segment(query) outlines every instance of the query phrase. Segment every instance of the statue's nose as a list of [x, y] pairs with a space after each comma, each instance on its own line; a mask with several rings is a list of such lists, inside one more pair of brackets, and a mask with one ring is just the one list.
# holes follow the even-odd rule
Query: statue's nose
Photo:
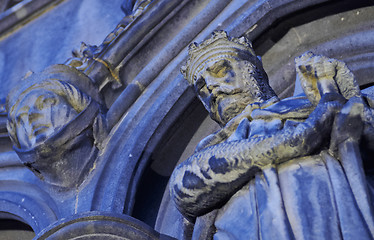
[[207, 77], [205, 80], [205, 82], [208, 88], [213, 86], [217, 84], [216, 83], [211, 77]]

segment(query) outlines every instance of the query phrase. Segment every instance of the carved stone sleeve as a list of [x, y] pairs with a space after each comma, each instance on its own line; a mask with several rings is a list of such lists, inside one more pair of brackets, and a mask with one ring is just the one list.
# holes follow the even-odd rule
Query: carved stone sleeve
[[208, 212], [214, 208], [218, 207], [236, 192], [241, 187], [253, 177], [256, 172], [269, 165], [284, 162], [288, 160], [310, 154], [323, 143], [324, 137], [330, 136], [330, 131], [335, 113], [341, 108], [342, 104], [338, 101], [330, 101], [336, 99], [340, 96], [327, 94], [322, 99], [319, 105], [305, 122], [298, 124], [296, 128], [286, 127], [273, 135], [223, 143], [212, 146], [197, 152], [176, 168], [171, 178], [170, 191], [180, 211], [187, 217], [196, 217]]

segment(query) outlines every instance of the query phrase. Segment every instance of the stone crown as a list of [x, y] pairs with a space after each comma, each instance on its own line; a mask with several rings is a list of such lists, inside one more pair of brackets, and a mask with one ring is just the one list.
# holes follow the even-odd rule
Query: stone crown
[[196, 80], [197, 75], [201, 72], [208, 63], [212, 61], [217, 61], [220, 59], [245, 59], [252, 58], [256, 56], [251, 44], [245, 37], [237, 38], [228, 38], [226, 31], [216, 31], [212, 33], [212, 37], [206, 40], [200, 44], [194, 43], [189, 44], [189, 57], [186, 66], [181, 66], [181, 71], [185, 78], [190, 84], [194, 84]]

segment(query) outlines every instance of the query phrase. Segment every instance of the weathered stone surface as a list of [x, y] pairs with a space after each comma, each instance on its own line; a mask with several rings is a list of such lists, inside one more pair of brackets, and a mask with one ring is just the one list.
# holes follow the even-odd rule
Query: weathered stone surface
[[[255, 56], [252, 48], [244, 39], [228, 38], [224, 32], [214, 32], [211, 38], [200, 44], [193, 43], [189, 49], [189, 58], [186, 65], [181, 71], [192, 86], [213, 120], [221, 125], [222, 129], [202, 140], [193, 155], [176, 167], [171, 177], [169, 188], [178, 210], [188, 219], [193, 222], [197, 219], [193, 236], [195, 240], [201, 237], [211, 239], [243, 239], [251, 236], [262, 239], [341, 239], [348, 236], [352, 238], [356, 231], [364, 232], [363, 239], [371, 239], [373, 232], [371, 202], [369, 195], [359, 147], [359, 140], [364, 137], [371, 139], [373, 135], [363, 128], [371, 129], [373, 124], [371, 108], [364, 103], [367, 98], [363, 97], [353, 74], [343, 62], [308, 52], [295, 59], [295, 68], [304, 93], [310, 103], [300, 101], [297, 97], [283, 100], [278, 99], [268, 85], [266, 75], [257, 58], [248, 57]], [[319, 153], [335, 162], [341, 161], [343, 168], [347, 167], [345, 174], [341, 176], [352, 182], [346, 190], [348, 194], [353, 193], [355, 199], [350, 204], [359, 206], [348, 215], [335, 200], [342, 190], [331, 181], [326, 167]], [[356, 220], [356, 227], [347, 230], [343, 223]], [[214, 236], [200, 229], [208, 229], [216, 227]], [[238, 205], [237, 202], [246, 201], [249, 196], [255, 196], [245, 204]], [[248, 71], [243, 71], [247, 65], [251, 65]], [[220, 209], [216, 218], [215, 209]], [[251, 64], [239, 64], [247, 61]], [[274, 125], [275, 119], [280, 121]], [[334, 189], [338, 195], [334, 196]], [[252, 227], [246, 228], [249, 223]]]
[[[1, 51], [0, 56], [0, 69], [2, 73], [0, 79], [3, 85], [2, 89], [0, 93], [0, 98], [5, 98], [10, 90], [19, 83], [22, 78], [30, 71], [35, 72], [41, 72], [47, 67], [54, 64], [60, 64], [66, 61], [71, 55], [72, 50], [79, 47], [82, 41], [92, 44], [100, 44], [108, 33], [113, 29], [124, 16], [120, 6], [123, 0], [118, 0], [109, 2], [98, 0], [80, 1], [71, 0], [64, 1], [52, 9], [46, 14], [44, 14], [30, 22], [26, 25], [18, 27], [15, 31], [2, 37], [0, 44]], [[17, 10], [22, 12], [22, 9]]]
[[[62, 227], [64, 219], [84, 212], [101, 211], [134, 216], [162, 233], [180, 239], [198, 238], [200, 233], [207, 237], [214, 233], [216, 226], [211, 222], [217, 219], [217, 237], [228, 236], [230, 228], [236, 223], [245, 230], [245, 224], [231, 215], [226, 219], [224, 210], [197, 220], [193, 231], [194, 224], [184, 218], [172, 204], [167, 189], [167, 181], [176, 163], [181, 162], [192, 154], [199, 140], [220, 128], [208, 118], [195, 98], [193, 91], [178, 71], [187, 58], [187, 45], [191, 42], [202, 42], [215, 30], [225, 30], [232, 36], [239, 37], [243, 35], [254, 42], [254, 47], [261, 53], [265, 68], [269, 74], [270, 84], [281, 97], [292, 95], [296, 71], [293, 69], [295, 57], [308, 50], [344, 61], [356, 77], [359, 84], [371, 84], [371, 28], [370, 7], [357, 10], [354, 8], [372, 5], [371, 1], [298, 1], [294, 0], [244, 1], [194, 1], [164, 0], [142, 1], [83, 1], [65, 0], [35, 13], [41, 15], [25, 15], [27, 20], [6, 33], [0, 41], [3, 56], [1, 96], [5, 97], [12, 85], [18, 83], [29, 69], [39, 74], [45, 67], [58, 63], [64, 63], [76, 68], [91, 79], [95, 89], [99, 91], [102, 99], [89, 95], [100, 104], [103, 115], [94, 121], [93, 134], [94, 143], [100, 152], [88, 169], [88, 174], [82, 174], [79, 165], [68, 181], [76, 182], [75, 174], [84, 176], [77, 186], [64, 188], [52, 186], [25, 167], [12, 149], [6, 130], [6, 114], [0, 105], [0, 183], [7, 187], [0, 188], [0, 210], [17, 219], [22, 219], [38, 233], [54, 222]], [[238, 129], [229, 139], [235, 142], [247, 137], [264, 136], [277, 132], [284, 126], [289, 129], [294, 129], [300, 120], [308, 116], [313, 106], [306, 97], [298, 96], [274, 104], [274, 99], [264, 106], [251, 105], [253, 121], [240, 121], [230, 126], [230, 131]], [[243, 215], [249, 222], [267, 222], [271, 205], [266, 199], [283, 191], [278, 169], [274, 168], [265, 177], [258, 173], [254, 187], [247, 186], [251, 193], [251, 198], [261, 197], [261, 205], [251, 200], [250, 208], [252, 212], [260, 205], [264, 213], [261, 221], [251, 218], [251, 214]], [[370, 222], [369, 198], [356, 198], [368, 194], [373, 194], [371, 185], [367, 194], [364, 188], [366, 175], [349, 175], [349, 185], [345, 185], [337, 195], [354, 185], [354, 193], [349, 202], [357, 202], [357, 208], [352, 208], [346, 213], [347, 219], [360, 211], [366, 213], [356, 225], [358, 230], [363, 221]], [[327, 147], [358, 159], [351, 149], [353, 144], [344, 142], [344, 134], [338, 135], [336, 142]], [[247, 201], [246, 188], [238, 188], [240, 194], [230, 200], [233, 206], [225, 205], [232, 212], [238, 212], [238, 204]], [[373, 130], [369, 125], [365, 125], [362, 148], [370, 149], [374, 141], [369, 137]], [[276, 230], [270, 232], [253, 225], [249, 229], [256, 230], [265, 236], [274, 234]], [[366, 169], [373, 169], [365, 155], [370, 156], [370, 151], [363, 153], [363, 164]], [[365, 111], [364, 123], [369, 123], [373, 118], [369, 111]], [[227, 164], [218, 164], [214, 170], [219, 175]], [[365, 103], [372, 107], [374, 98], [364, 95]], [[29, 8], [19, 8], [13, 15], [24, 14]], [[71, 56], [71, 50], [80, 46], [80, 41], [87, 42]], [[277, 208], [275, 213], [279, 220], [283, 210]], [[280, 197], [274, 197], [275, 205], [281, 206]], [[98, 229], [106, 224], [97, 221], [94, 227]], [[224, 130], [218, 139], [223, 139], [229, 134]], [[212, 139], [208, 139], [198, 147], [203, 148]], [[291, 39], [290, 44], [284, 47], [284, 39]], [[49, 0], [27, 1], [38, 4]], [[342, 169], [354, 168], [350, 165], [343, 164]], [[77, 230], [75, 234], [84, 236], [85, 232]], [[89, 156], [80, 156], [79, 160], [88, 160]], [[340, 209], [347, 209], [343, 203], [339, 203]], [[340, 154], [332, 154], [334, 162]], [[87, 224], [78, 221], [76, 226]], [[75, 86], [82, 91], [85, 86]], [[221, 74], [212, 68], [212, 73]], [[362, 166], [356, 163], [356, 170]], [[332, 181], [333, 188], [338, 183]], [[352, 232], [352, 228], [343, 227]], [[125, 17], [123, 11], [130, 15]]]
[[129, 216], [116, 214], [96, 212], [90, 212], [72, 216], [66, 219], [63, 219], [53, 224], [39, 233], [36, 237], [36, 239], [72, 239], [76, 238], [83, 239], [132, 239], [147, 240], [151, 239], [158, 240], [170, 240], [175, 239], [168, 236], [158, 233], [145, 224]]

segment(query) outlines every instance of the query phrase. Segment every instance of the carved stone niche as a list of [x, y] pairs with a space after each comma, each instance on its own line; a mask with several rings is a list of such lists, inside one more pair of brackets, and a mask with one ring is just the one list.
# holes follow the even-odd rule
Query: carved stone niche
[[195, 153], [176, 167], [170, 179], [170, 192], [178, 209], [189, 222], [195, 223], [192, 239], [301, 239], [313, 236], [319, 239], [351, 239], [360, 233], [362, 239], [371, 239], [374, 235], [374, 219], [370, 188], [374, 188], [370, 183], [371, 173], [364, 174], [363, 161], [367, 161], [374, 150], [374, 126], [373, 95], [361, 92], [354, 75], [344, 62], [307, 52], [295, 59], [295, 69], [304, 94], [279, 100], [271, 88], [261, 62], [256, 56], [250, 43], [244, 38], [230, 38], [224, 31], [216, 31], [212, 37], [199, 44], [191, 43], [187, 65], [181, 69], [212, 118], [221, 125], [221, 129], [203, 139], [196, 148]]
[[95, 141], [94, 124], [100, 112], [100, 97], [88, 77], [71, 67], [64, 65], [54, 65], [40, 73], [32, 75], [24, 80], [22, 85], [12, 91], [7, 98], [8, 122], [8, 131], [13, 142], [13, 147], [24, 165], [31, 169], [38, 177], [47, 183], [56, 186], [65, 188], [74, 187], [80, 184], [88, 173], [94, 162], [98, 151]]
[[[357, 25], [349, 23], [340, 34], [323, 34], [319, 31], [300, 39], [300, 32], [310, 32], [304, 28], [291, 29], [287, 48], [277, 47], [284, 52], [266, 55], [270, 42], [279, 40], [278, 21], [291, 19], [292, 24], [287, 25], [287, 31], [293, 26], [304, 23], [305, 16], [313, 16], [312, 20], [326, 16], [324, 8], [338, 9], [349, 1], [327, 1], [270, 0], [266, 1], [216, 0], [169, 0], [135, 1], [127, 0], [123, 5], [132, 15], [124, 18], [99, 47], [83, 44], [80, 52], [75, 51], [72, 59], [65, 62], [89, 77], [80, 76], [81, 80], [71, 81], [65, 75], [80, 74], [69, 66], [54, 66], [51, 70], [30, 77], [35, 80], [35, 89], [21, 85], [20, 91], [28, 95], [26, 107], [40, 97], [52, 95], [59, 88], [53, 82], [62, 80], [63, 86], [83, 97], [71, 116], [76, 115], [71, 119], [65, 117], [70, 100], [57, 94], [67, 108], [57, 112], [57, 116], [64, 116], [50, 124], [54, 129], [48, 129], [39, 138], [19, 133], [22, 145], [15, 140], [16, 148], [24, 162], [39, 178], [20, 164], [14, 152], [7, 154], [13, 161], [2, 161], [0, 172], [0, 211], [12, 213], [28, 223], [37, 234], [37, 238], [68, 238], [69, 234], [79, 237], [111, 235], [119, 238], [127, 226], [132, 226], [142, 233], [149, 233], [151, 239], [162, 236], [135, 220], [122, 221], [129, 215], [141, 220], [160, 232], [178, 239], [189, 239], [193, 233], [195, 238], [202, 236], [198, 231], [212, 230], [206, 226], [234, 229], [243, 227], [240, 214], [225, 214], [231, 211], [220, 210], [219, 219], [211, 215], [211, 224], [203, 225], [210, 218], [198, 217], [192, 230], [192, 225], [176, 211], [174, 203], [168, 204], [169, 194], [167, 181], [178, 159], [184, 160], [193, 153], [196, 144], [192, 143], [220, 127], [209, 119], [204, 121], [210, 128], [206, 129], [198, 128], [206, 114], [180, 72], [180, 66], [185, 63], [188, 54], [187, 45], [192, 42], [201, 42], [209, 37], [214, 30], [225, 30], [233, 37], [245, 36], [257, 45], [264, 43], [263, 57], [264, 69], [272, 69], [268, 72], [270, 84], [281, 97], [287, 97], [292, 95], [295, 78], [294, 58], [308, 50], [344, 61], [350, 68], [357, 58], [351, 58], [349, 44], [352, 40], [345, 33], [354, 33], [366, 26], [372, 25], [370, 21], [363, 21], [362, 17], [371, 15], [363, 12], [350, 14], [357, 20]], [[33, 63], [52, 64], [65, 61], [66, 57], [57, 59], [61, 52], [69, 53], [72, 48], [65, 43], [75, 37], [80, 38], [75, 28], [64, 24], [65, 28], [57, 30], [64, 38], [64, 47], [55, 52], [57, 41], [48, 47], [44, 44], [25, 45], [20, 36], [21, 29], [4, 43], [3, 47], [16, 40], [30, 52], [14, 48], [33, 56], [33, 60], [16, 56], [17, 51], [10, 50], [13, 61], [4, 68], [21, 74]], [[367, 36], [367, 45], [360, 45], [367, 54], [362, 55], [361, 60], [369, 59], [372, 40], [369, 27], [359, 36]], [[103, 95], [105, 104], [95, 97], [96, 91], [89, 92], [90, 87], [78, 85], [82, 81], [89, 86], [91, 80]], [[330, 49], [337, 46], [336, 37], [349, 40], [337, 45], [344, 47], [348, 56], [341, 57], [339, 51], [331, 53]], [[93, 0], [80, 1], [66, 0], [59, 6], [76, 6], [84, 2], [88, 5], [95, 5]], [[250, 206], [237, 197], [225, 206]], [[89, 25], [95, 30], [105, 22], [103, 18], [96, 18]], [[348, 19], [346, 15], [338, 16], [331, 28], [340, 29], [342, 18]], [[87, 118], [86, 126], [80, 126], [74, 120], [85, 117], [86, 112], [93, 115]], [[106, 121], [101, 121], [100, 109], [104, 105], [108, 108]], [[41, 116], [34, 113], [47, 113], [40, 104], [36, 104], [41, 109], [29, 110], [34, 117]], [[58, 6], [46, 14], [71, 12], [68, 7], [63, 11]], [[107, 123], [110, 133], [103, 143], [101, 138], [106, 135], [103, 123]], [[349, 2], [352, 9], [363, 5], [354, 0]], [[211, 68], [209, 72], [219, 75], [225, 72], [218, 69]], [[117, 2], [96, 0], [97, 6]], [[39, 24], [26, 25], [30, 32], [38, 28]], [[96, 103], [98, 110], [88, 111], [90, 103]], [[321, 43], [321, 39], [326, 40], [325, 35], [332, 37], [327, 45]], [[15, 98], [10, 97], [7, 105], [17, 104]], [[372, 71], [368, 67], [362, 75], [371, 76]], [[56, 151], [57, 157], [46, 158], [51, 151]], [[15, 75], [4, 74], [3, 83]], [[112, 19], [119, 16], [112, 10], [108, 15]], [[255, 176], [260, 190], [263, 179]], [[62, 142], [62, 147], [53, 144], [51, 139]], [[271, 112], [269, 108], [264, 111], [257, 111], [260, 115]], [[70, 126], [74, 129], [82, 127], [82, 131], [69, 131]], [[288, 71], [287, 61], [291, 61], [292, 71]], [[77, 150], [82, 139], [83, 152]], [[356, 64], [355, 74], [363, 69]], [[271, 168], [266, 176], [275, 176]], [[304, 97], [298, 103], [310, 102]], [[50, 54], [48, 58], [41, 59], [44, 53]], [[317, 161], [301, 161], [312, 165]], [[165, 196], [159, 208], [162, 192]], [[64, 140], [71, 149], [64, 148]], [[237, 194], [246, 193], [245, 187]], [[20, 118], [24, 123], [32, 120]], [[48, 165], [55, 158], [53, 167]], [[194, 135], [197, 128], [203, 130]], [[103, 128], [105, 133], [95, 131]], [[312, 50], [310, 41], [316, 46]], [[64, 133], [75, 133], [69, 137]], [[95, 152], [101, 149], [95, 158]], [[30, 128], [20, 129], [25, 132]], [[22, 157], [22, 150], [27, 153]], [[328, 26], [323, 23], [318, 26]], [[93, 40], [81, 38], [85, 41]], [[269, 206], [268, 210], [275, 210]]]

